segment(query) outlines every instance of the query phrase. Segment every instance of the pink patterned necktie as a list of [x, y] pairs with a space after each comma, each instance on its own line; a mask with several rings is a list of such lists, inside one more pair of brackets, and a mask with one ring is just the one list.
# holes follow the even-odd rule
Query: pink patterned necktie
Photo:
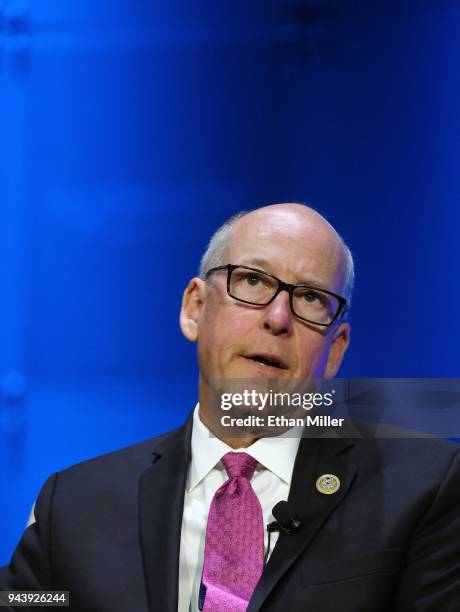
[[250, 483], [258, 462], [254, 458], [243, 452], [239, 453], [230, 452], [221, 458], [229, 478], [216, 492], [211, 503], [207, 525], [202, 582], [199, 607], [206, 612], [244, 612], [263, 571], [264, 541], [263, 521], [261, 505]]

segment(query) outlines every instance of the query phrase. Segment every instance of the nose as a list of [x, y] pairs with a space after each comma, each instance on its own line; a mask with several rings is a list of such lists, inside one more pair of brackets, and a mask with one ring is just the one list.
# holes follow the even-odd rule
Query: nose
[[263, 309], [263, 316], [262, 320], [263, 328], [275, 335], [289, 334], [292, 331], [293, 317], [290, 305], [290, 299], [287, 291], [283, 289], [277, 296], [274, 301]]

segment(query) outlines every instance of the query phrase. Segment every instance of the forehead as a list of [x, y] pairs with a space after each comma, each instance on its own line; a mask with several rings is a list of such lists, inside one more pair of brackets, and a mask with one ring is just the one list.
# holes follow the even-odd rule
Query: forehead
[[229, 241], [226, 259], [228, 263], [251, 265], [265, 269], [288, 282], [313, 282], [331, 290], [340, 291], [344, 283], [346, 270], [343, 246], [341, 240], [331, 226], [319, 215], [309, 209], [286, 208], [273, 210], [263, 209], [250, 213], [238, 221], [235, 225]]

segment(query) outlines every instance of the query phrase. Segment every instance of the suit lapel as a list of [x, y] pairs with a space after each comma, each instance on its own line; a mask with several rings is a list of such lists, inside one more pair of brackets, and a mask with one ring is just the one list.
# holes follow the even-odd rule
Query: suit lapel
[[153, 454], [153, 465], [141, 475], [139, 489], [139, 512], [141, 545], [149, 607], [151, 611], [177, 612], [178, 602], [178, 578], [181, 528], [187, 472], [190, 461], [190, 443], [192, 424], [192, 414], [183, 427], [168, 434], [158, 442]]
[[[353, 441], [339, 438], [302, 438], [296, 459], [289, 497], [289, 501], [302, 522], [300, 530], [289, 536], [281, 535], [251, 599], [247, 612], [257, 612], [261, 607], [273, 588], [309, 544], [326, 519], [346, 496], [356, 473], [356, 466], [347, 462], [344, 456], [347, 448], [353, 445]], [[316, 482], [319, 476], [329, 473], [339, 476], [341, 487], [336, 493], [329, 495], [321, 494], [316, 488]]]

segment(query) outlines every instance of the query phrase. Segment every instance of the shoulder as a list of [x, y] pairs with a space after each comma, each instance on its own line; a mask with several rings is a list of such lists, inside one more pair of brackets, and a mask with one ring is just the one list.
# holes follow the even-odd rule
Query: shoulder
[[359, 425], [359, 437], [364, 444], [364, 450], [375, 449], [381, 456], [395, 461], [416, 462], [420, 461], [438, 465], [443, 465], [453, 460], [460, 452], [460, 444], [445, 439], [441, 439], [425, 433], [414, 430], [387, 425], [368, 423], [361, 421]]
[[173, 448], [183, 432], [184, 427], [180, 427], [153, 438], [83, 461], [53, 474], [47, 482], [48, 490], [53, 489], [51, 494], [55, 502], [65, 500], [75, 503], [84, 496], [89, 500], [92, 496], [103, 497], [105, 492], [108, 496], [117, 495], [132, 495], [136, 493], [140, 476], [151, 467], [158, 449]]
[[59, 477], [69, 478], [73, 477], [86, 476], [92, 473], [96, 474], [101, 472], [114, 471], [119, 475], [126, 471], [146, 469], [151, 465], [157, 449], [162, 449], [170, 444], [174, 444], [174, 440], [181, 431], [183, 427], [180, 427], [157, 436], [98, 456], [83, 461], [73, 465], [58, 472]]
[[[386, 427], [378, 432], [371, 432], [360, 427], [363, 437], [357, 440], [350, 452], [350, 460], [359, 466], [360, 473], [369, 477], [370, 482], [378, 488], [377, 481], [385, 491], [401, 499], [409, 499], [415, 496], [429, 504], [433, 501], [443, 487], [460, 489], [460, 445], [454, 442], [423, 435], [408, 430]], [[459, 494], [450, 492], [451, 500], [460, 507]]]

